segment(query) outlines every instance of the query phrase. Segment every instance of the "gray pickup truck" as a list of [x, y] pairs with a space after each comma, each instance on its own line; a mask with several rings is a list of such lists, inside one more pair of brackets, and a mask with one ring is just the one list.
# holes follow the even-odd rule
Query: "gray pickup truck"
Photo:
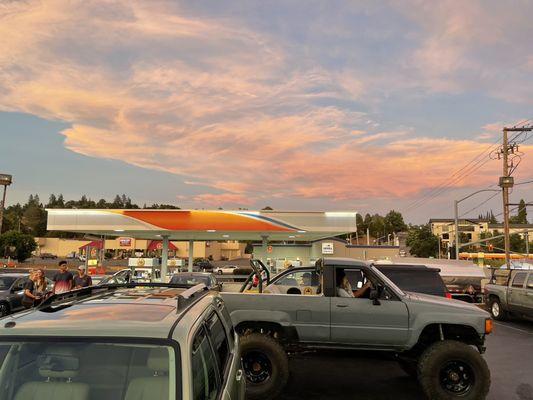
[[[328, 349], [389, 352], [408, 374], [417, 377], [426, 396], [432, 400], [462, 399], [467, 400], [484, 399], [490, 388], [490, 372], [483, 357], [485, 336], [492, 331], [492, 320], [489, 314], [470, 304], [440, 297], [404, 292], [371, 264], [351, 259], [320, 259], [316, 265], [320, 283], [317, 293], [308, 295], [252, 293], [221, 293], [236, 330], [241, 337], [241, 352], [247, 381], [247, 396], [251, 399], [276, 399], [287, 382], [289, 373], [287, 352]], [[364, 285], [353, 289], [338, 290], [347, 274], [360, 274]], [[252, 263], [258, 277], [262, 275], [256, 263]]]
[[[485, 300], [492, 317], [497, 320], [505, 320], [511, 316], [533, 320], [533, 270], [512, 270], [503, 276], [505, 277], [500, 276], [499, 284], [493, 283], [485, 285]], [[498, 282], [498, 273], [493, 276], [493, 281]], [[508, 272], [506, 271], [498, 271], [502, 276], [501, 272]]]

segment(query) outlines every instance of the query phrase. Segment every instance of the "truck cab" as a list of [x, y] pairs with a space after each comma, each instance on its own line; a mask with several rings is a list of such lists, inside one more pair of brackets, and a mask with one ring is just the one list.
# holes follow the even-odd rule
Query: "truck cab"
[[[493, 318], [497, 320], [504, 320], [512, 316], [526, 319], [533, 320], [533, 269], [517, 269], [508, 271], [499, 271], [493, 275], [493, 283], [485, 285], [485, 296], [487, 305]], [[507, 279], [503, 278], [507, 274]]]

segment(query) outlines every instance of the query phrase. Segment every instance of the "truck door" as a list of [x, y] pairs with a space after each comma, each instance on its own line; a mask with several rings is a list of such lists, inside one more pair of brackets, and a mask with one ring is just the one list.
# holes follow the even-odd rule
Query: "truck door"
[[[331, 297], [331, 342], [349, 344], [358, 347], [380, 347], [387, 348], [400, 347], [406, 342], [408, 335], [408, 311], [406, 305], [401, 301], [392, 296], [382, 296], [377, 306], [367, 295], [361, 298]], [[347, 277], [361, 275], [361, 283], [349, 281], [355, 291], [367, 282], [364, 272], [359, 269], [347, 268], [343, 270]]]
[[527, 278], [528, 272], [524, 271], [520, 271], [515, 274], [512, 278], [511, 283], [508, 289], [508, 305], [510, 310], [516, 312], [521, 313], [525, 310], [526, 296], [527, 298], [525, 284]]
[[528, 274], [530, 275], [529, 276], [526, 285], [525, 307], [525, 313], [531, 318], [533, 318], [533, 271]]

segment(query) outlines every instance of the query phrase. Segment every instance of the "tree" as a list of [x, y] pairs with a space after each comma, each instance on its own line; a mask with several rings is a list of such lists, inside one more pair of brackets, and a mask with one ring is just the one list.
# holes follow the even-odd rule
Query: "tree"
[[266, 211], [272, 211], [273, 209], [272, 207], [268, 206], [265, 207], [261, 210]]
[[246, 244], [246, 246], [244, 252], [246, 254], [253, 254], [254, 247], [251, 241], [247, 241]]
[[22, 222], [24, 225], [24, 230], [29, 233], [35, 236], [44, 236], [46, 233], [46, 222], [47, 224], [46, 212], [43, 206], [40, 202], [39, 196], [37, 195], [34, 196], [30, 195], [28, 202], [24, 205], [23, 209]]
[[431, 232], [429, 225], [424, 225], [419, 227], [412, 227], [408, 232], [406, 243], [410, 248], [410, 253], [418, 257], [435, 257], [438, 251], [438, 244], [439, 238]]
[[407, 227], [404, 221], [403, 217], [401, 213], [393, 210], [391, 210], [385, 217], [385, 228], [387, 233], [399, 233], [397, 232], [405, 231]]
[[13, 256], [21, 263], [31, 256], [31, 254], [37, 247], [34, 237], [31, 235], [14, 231], [10, 231], [0, 235], [0, 251], [5, 256]]

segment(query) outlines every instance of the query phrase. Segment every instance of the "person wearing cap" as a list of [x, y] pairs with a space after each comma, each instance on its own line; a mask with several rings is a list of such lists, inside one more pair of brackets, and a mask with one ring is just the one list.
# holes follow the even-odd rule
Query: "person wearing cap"
[[78, 273], [74, 278], [74, 289], [78, 289], [90, 286], [92, 286], [92, 280], [90, 276], [86, 274], [86, 268], [83, 264], [78, 267]]

